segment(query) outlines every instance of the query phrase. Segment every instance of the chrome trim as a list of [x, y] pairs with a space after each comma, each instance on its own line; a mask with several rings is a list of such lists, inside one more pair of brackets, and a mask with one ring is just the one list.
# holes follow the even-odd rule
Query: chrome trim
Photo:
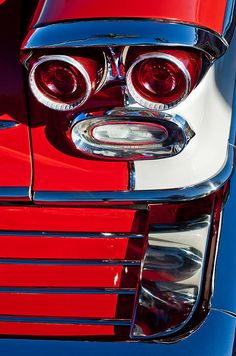
[[136, 45], [148, 45], [181, 46], [194, 47], [203, 51], [213, 59], [219, 57], [224, 54], [228, 46], [228, 42], [217, 33], [194, 25], [170, 22], [151, 19], [102, 19], [98, 20], [90, 19], [89, 20], [65, 22], [47, 25], [33, 28], [28, 34], [22, 46], [22, 50], [38, 48], [79, 47], [99, 46]]
[[91, 288], [67, 288], [55, 287], [51, 288], [45, 287], [0, 287], [0, 294], [2, 293], [6, 293], [29, 294], [82, 294], [106, 294], [129, 295], [135, 295], [137, 289], [133, 288], [123, 288], [118, 289], [112, 288], [95, 288], [97, 289]]
[[135, 181], [136, 176], [135, 169], [135, 165], [133, 161], [129, 161], [128, 163], [129, 177], [129, 191], [134, 191], [135, 187], [136, 179]]
[[[198, 305], [201, 297], [202, 289], [206, 267], [206, 262], [209, 242], [212, 224], [212, 215], [206, 215], [198, 221], [188, 221], [186, 224], [186, 235], [177, 229], [163, 230], [148, 233], [148, 246], [143, 259], [142, 264], [140, 278], [140, 285], [136, 297], [137, 301], [132, 322], [130, 334], [130, 338], [141, 340], [166, 337], [179, 331], [191, 320]], [[154, 316], [148, 320], [150, 328], [158, 329], [159, 323], [163, 329], [165, 324], [168, 325], [169, 321], [165, 319], [172, 310], [181, 318], [181, 304], [183, 308], [183, 313], [187, 313], [184, 309], [188, 304], [190, 310], [186, 317], [179, 324], [172, 328], [168, 328], [164, 331], [149, 332], [151, 334], [145, 334], [142, 330], [142, 326], [136, 325], [140, 320], [145, 326], [145, 309], [150, 308], [150, 313]], [[158, 273], [163, 272], [169, 273], [170, 277], [176, 277], [172, 279], [152, 281], [145, 280], [142, 274], [146, 271], [154, 271]], [[155, 315], [155, 309], [161, 312], [158, 319]], [[168, 255], [172, 257], [170, 263], [166, 257]], [[202, 236], [198, 236], [198, 231], [202, 231]], [[191, 235], [191, 224], [194, 228]], [[173, 255], [175, 258], [175, 264], [173, 264]], [[163, 314], [166, 309], [166, 315]]]
[[[169, 54], [164, 53], [158, 52], [149, 52], [139, 56], [132, 64], [129, 68], [127, 72], [126, 78], [127, 88], [133, 100], [142, 106], [147, 108], [151, 110], [164, 110], [169, 109], [179, 104], [183, 100], [184, 100], [189, 93], [191, 84], [191, 78], [189, 73], [187, 69], [183, 63], [175, 57]], [[144, 60], [150, 58], [155, 58], [166, 59], [170, 62], [174, 63], [182, 72], [185, 78], [186, 84], [185, 92], [183, 94], [181, 98], [174, 102], [170, 104], [164, 104], [160, 102], [149, 101], [140, 95], [135, 88], [132, 81], [132, 71], [136, 65]]]
[[0, 261], [0, 265], [5, 264], [26, 265], [51, 265], [56, 266], [54, 265], [71, 266], [126, 266], [140, 266], [140, 260], [86, 260], [82, 260], [76, 259], [78, 260], [67, 259], [63, 260], [55, 259], [25, 259], [1, 258]]
[[30, 187], [0, 187], [0, 202], [4, 201], [5, 202], [14, 202], [16, 201], [27, 202], [31, 201], [30, 194]]
[[[172, 115], [162, 112], [156, 112], [143, 109], [131, 108], [125, 108], [114, 108], [106, 112], [97, 113], [99, 112], [80, 113], [70, 124], [67, 135], [74, 147], [76, 149], [86, 155], [97, 158], [103, 159], [126, 160], [133, 160], [156, 159], [172, 157], [180, 153], [186, 146], [190, 140], [195, 134], [186, 121], [178, 115]], [[152, 123], [157, 124], [165, 128], [169, 135], [162, 141], [150, 144], [136, 145], [134, 141], [133, 145], [116, 144], [101, 142], [93, 137], [90, 132], [95, 125], [104, 125], [108, 123], [114, 124], [121, 121], [135, 124], [144, 123]]]
[[225, 38], [228, 43], [231, 41], [234, 32], [236, 21], [236, 1], [234, 0], [228, 0], [227, 3], [225, 12], [224, 23], [222, 32], [222, 36]]
[[[40, 57], [33, 65], [29, 73], [29, 84], [32, 92], [38, 101], [44, 105], [52, 109], [56, 110], [65, 111], [72, 110], [86, 102], [91, 93], [92, 87], [91, 81], [89, 76], [86, 70], [82, 64], [73, 58], [65, 55], [46, 55]], [[86, 83], [86, 91], [84, 96], [79, 100], [70, 103], [66, 103], [60, 102], [49, 97], [44, 94], [39, 88], [35, 80], [35, 72], [38, 66], [45, 62], [54, 60], [65, 62], [70, 64], [76, 68], [84, 78]]]
[[140, 234], [118, 233], [105, 233], [107, 232], [99, 233], [87, 233], [65, 232], [35, 231], [22, 231], [0, 230], [0, 236], [10, 236], [31, 237], [51, 238], [55, 237], [70, 238], [88, 239], [92, 238], [92, 239], [96, 238], [101, 239], [101, 238], [116, 239], [143, 239], [144, 235]]
[[39, 323], [66, 324], [97, 325], [126, 326], [130, 326], [131, 322], [129, 319], [99, 319], [73, 318], [69, 317], [64, 318], [60, 317], [40, 317], [24, 316], [4, 315], [0, 315], [0, 322], [20, 322]]
[[33, 199], [36, 204], [47, 204], [51, 205], [64, 204], [76, 204], [80, 202], [124, 202], [128, 201], [133, 202], [158, 203], [165, 202], [172, 202], [192, 200], [201, 198], [213, 193], [224, 185], [230, 177], [232, 173], [234, 165], [234, 156], [235, 150], [233, 146], [229, 145], [228, 152], [228, 158], [224, 167], [217, 175], [199, 184], [192, 186], [174, 189], [131, 191], [115, 191], [93, 192], [72, 192], [50, 191], [36, 191], [33, 195]]
[[0, 130], [6, 129], [13, 128], [19, 125], [19, 123], [15, 121], [5, 120], [0, 120]]

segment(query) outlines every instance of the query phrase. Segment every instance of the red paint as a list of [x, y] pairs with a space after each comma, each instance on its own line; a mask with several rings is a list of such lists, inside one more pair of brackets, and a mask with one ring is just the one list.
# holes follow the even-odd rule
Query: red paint
[[17, 293], [4, 293], [0, 293], [0, 314], [5, 315], [43, 316], [66, 317], [91, 318], [114, 318], [116, 314], [116, 309], [118, 296], [115, 294], [51, 294]]
[[68, 237], [66, 232], [63, 237], [41, 236], [0, 236], [0, 258], [20, 258], [53, 259], [134, 259], [138, 259], [141, 257], [143, 241], [141, 239], [113, 238], [84, 238]]
[[45, 134], [45, 125], [32, 129], [32, 134], [34, 157], [35, 180], [34, 181], [34, 191], [47, 190], [58, 191], [86, 191], [127, 190], [128, 186], [128, 172], [127, 163], [121, 162], [108, 162], [78, 157], [74, 157], [62, 152], [59, 150], [49, 142]]
[[0, 45], [1, 49], [0, 64], [0, 121], [5, 120], [16, 121], [19, 125], [13, 128], [0, 130], [0, 168], [1, 166], [0, 183], [1, 187], [8, 186], [29, 187], [31, 182], [31, 171], [30, 148], [27, 115], [25, 104], [24, 86], [22, 72], [22, 67], [19, 61], [20, 38], [19, 34], [21, 30], [21, 11], [22, 1], [18, 0], [9, 0], [1, 7], [0, 16]]
[[119, 288], [124, 285], [128, 288], [136, 288], [136, 286], [139, 269], [138, 267], [126, 267], [125, 269], [120, 266], [79, 266], [57, 265], [39, 265], [36, 260], [35, 264], [0, 264], [0, 286], [19, 287], [23, 286], [26, 287], [64, 287], [93, 288]]
[[[38, 17], [34, 19], [33, 26], [37, 21], [37, 25], [48, 23], [79, 19], [102, 18], [147, 18], [167, 20], [190, 23], [209, 28], [221, 34], [223, 25], [226, 4], [226, 0], [169, 0], [167, 4], [164, 0], [155, 0], [141, 1], [131, 0], [124, 2], [119, 6], [114, 6], [113, 2], [109, 0], [103, 0], [99, 1], [95, 0], [81, 1], [73, 1], [57, 0], [57, 3], [53, 0], [46, 0], [39, 3]], [[44, 7], [42, 9], [42, 3], [45, 3]]]
[[[88, 191], [127, 190], [129, 182], [129, 177], [128, 166], [126, 162], [115, 162], [91, 159], [81, 154], [74, 146], [68, 138], [66, 133], [72, 119], [78, 115], [78, 110], [68, 113], [51, 110], [41, 104], [32, 96], [30, 96], [31, 121], [32, 129], [31, 127], [34, 167], [34, 191], [47, 190], [58, 191]], [[121, 106], [120, 89], [116, 87], [116, 90], [112, 89], [91, 98], [84, 106], [80, 108], [80, 112], [84, 110], [92, 110], [101, 106], [106, 107]]]
[[105, 335], [106, 336], [112, 336], [116, 335], [114, 326], [109, 326], [87, 325], [83, 325], [65, 324], [67, 325], [59, 324], [37, 323], [29, 323], [25, 322], [21, 323], [15, 322], [0, 322], [0, 334], [5, 335], [23, 335], [46, 336], [71, 336], [69, 337], [78, 336], [96, 336], [96, 337]]
[[100, 208], [78, 208], [54, 207], [4, 206], [0, 206], [0, 213], [1, 218], [0, 223], [0, 230], [14, 230], [18, 231], [25, 230], [29, 231], [31, 230], [44, 231], [91, 232], [123, 232], [142, 233], [145, 221], [142, 212], [128, 209]]

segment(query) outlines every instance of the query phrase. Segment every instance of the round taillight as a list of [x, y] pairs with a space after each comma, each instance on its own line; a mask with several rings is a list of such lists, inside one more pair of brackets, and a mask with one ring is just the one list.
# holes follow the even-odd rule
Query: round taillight
[[95, 90], [98, 82], [97, 73], [97, 62], [90, 59], [84, 58], [76, 58], [63, 55], [49, 55], [40, 57], [33, 65], [29, 74], [29, 81], [32, 92], [39, 101], [46, 106], [56, 110], [63, 110], [61, 111], [71, 110], [78, 106], [81, 106]]
[[170, 50], [169, 53], [163, 52], [153, 52], [142, 54], [133, 62], [127, 72], [126, 81], [127, 79], [127, 86], [130, 94], [137, 103], [150, 109], [159, 110], [168, 109], [175, 106], [187, 96], [195, 85], [199, 76], [201, 68], [201, 57], [194, 53], [189, 53], [184, 51]]

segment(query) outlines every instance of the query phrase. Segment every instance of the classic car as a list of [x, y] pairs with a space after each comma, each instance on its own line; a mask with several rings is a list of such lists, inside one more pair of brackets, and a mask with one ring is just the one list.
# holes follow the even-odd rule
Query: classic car
[[235, 0], [151, 0], [137, 2], [133, 0], [115, 4], [109, 0], [0, 0], [0, 7], [0, 79], [0, 291], [0, 354], [10, 354], [14, 347], [25, 348], [23, 355], [34, 354], [35, 345], [45, 352], [53, 347], [55, 353], [112, 354], [154, 352], [160, 355], [230, 355], [236, 352], [235, 330], [236, 322], [236, 263], [235, 254], [236, 178], [234, 172], [236, 117], [234, 93], [236, 67]]

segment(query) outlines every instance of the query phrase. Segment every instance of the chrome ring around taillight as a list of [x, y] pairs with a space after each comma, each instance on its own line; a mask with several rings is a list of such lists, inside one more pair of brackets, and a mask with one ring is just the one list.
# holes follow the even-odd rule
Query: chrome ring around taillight
[[[131, 96], [136, 102], [142, 106], [152, 110], [166, 110], [178, 105], [181, 101], [185, 99], [188, 94], [190, 90], [191, 84], [191, 79], [190, 74], [184, 64], [174, 56], [165, 53], [155, 52], [151, 52], [144, 54], [140, 55], [131, 65], [128, 70], [126, 76], [126, 82], [128, 91]], [[135, 88], [133, 84], [131, 76], [132, 76], [132, 72], [135, 66], [139, 63], [146, 59], [150, 59], [151, 58], [156, 58], [165, 59], [171, 62], [177, 66], [182, 72], [185, 78], [186, 82], [186, 88], [183, 94], [180, 99], [170, 104], [170, 105], [159, 102], [153, 102], [146, 99], [139, 94]]]
[[[80, 106], [87, 100], [91, 93], [92, 88], [92, 84], [88, 73], [82, 64], [75, 59], [71, 57], [64, 55], [46, 55], [39, 58], [33, 65], [29, 73], [29, 82], [32, 92], [38, 101], [44, 105], [50, 108], [55, 110], [66, 111], [72, 110], [76, 107]], [[68, 63], [76, 68], [81, 74], [84, 78], [86, 83], [86, 90], [85, 94], [82, 99], [69, 103], [65, 103], [54, 100], [46, 96], [39, 88], [36, 83], [35, 76], [35, 72], [38, 66], [40, 66], [42, 63], [53, 60], [61, 61]]]

